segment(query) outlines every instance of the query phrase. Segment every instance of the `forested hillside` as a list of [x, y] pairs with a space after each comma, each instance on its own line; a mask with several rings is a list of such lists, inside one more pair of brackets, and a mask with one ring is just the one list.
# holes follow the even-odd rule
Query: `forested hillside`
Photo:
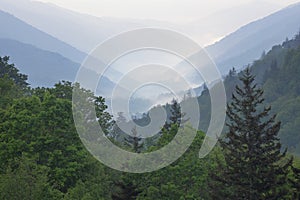
[[[268, 52], [263, 54], [259, 60], [254, 61], [250, 68], [255, 76], [256, 83], [260, 85], [264, 90], [264, 97], [267, 104], [272, 106], [272, 114], [278, 113], [276, 119], [282, 123], [279, 135], [282, 141], [283, 146], [288, 147], [289, 152], [291, 152], [300, 155], [300, 135], [296, 130], [300, 130], [300, 100], [299, 102], [300, 92], [299, 80], [300, 74], [300, 34], [298, 33], [293, 39], [287, 40], [280, 45], [276, 45]], [[209, 93], [206, 89], [198, 99], [200, 105], [202, 117], [200, 124], [200, 129], [206, 131], [210, 117], [210, 102]], [[234, 91], [235, 87], [238, 83], [238, 76], [240, 73], [236, 71], [234, 66], [224, 80], [228, 102], [230, 101], [232, 92]]]
[[[193, 143], [182, 157], [170, 165], [157, 171], [141, 174], [124, 173], [108, 168], [96, 160], [86, 149], [79, 138], [74, 124], [72, 112], [72, 92], [74, 88], [78, 89], [86, 100], [95, 104], [97, 119], [90, 119], [89, 123], [95, 122], [101, 124], [107, 137], [121, 148], [137, 153], [152, 152], [165, 146], [176, 134], [179, 129], [185, 128], [184, 113], [180, 113], [180, 105], [175, 100], [168, 105], [170, 112], [168, 118], [158, 137], [152, 140], [141, 140], [137, 136], [125, 138], [122, 142], [108, 133], [118, 133], [112, 116], [108, 113], [104, 98], [95, 96], [92, 92], [81, 88], [79, 84], [63, 81], [56, 84], [51, 88], [30, 88], [27, 82], [27, 76], [20, 73], [16, 67], [10, 62], [8, 57], [1, 57], [0, 64], [0, 199], [6, 200], [33, 199], [83, 199], [87, 200], [102, 199], [114, 199], [118, 200], [143, 199], [149, 200], [156, 199], [168, 200], [179, 199], [231, 199], [240, 195], [241, 199], [257, 199], [254, 197], [265, 197], [264, 199], [299, 199], [300, 183], [299, 161], [296, 156], [294, 160], [281, 148], [280, 141], [277, 137], [278, 132], [284, 147], [288, 146], [290, 152], [299, 152], [300, 139], [299, 132], [300, 101], [299, 97], [300, 89], [298, 84], [300, 60], [299, 34], [294, 39], [275, 47], [254, 64], [250, 70], [257, 74], [256, 78], [252, 78], [249, 71], [238, 73], [232, 70], [225, 80], [229, 102], [231, 102], [233, 92], [241, 94], [240, 104], [233, 101], [232, 107], [241, 106], [248, 115], [247, 120], [237, 121], [244, 124], [241, 128], [237, 126], [227, 127], [230, 131], [206, 158], [199, 159], [199, 150], [205, 136], [204, 132], [198, 131]], [[198, 99], [202, 107], [201, 113], [208, 111], [210, 107], [207, 89]], [[256, 127], [261, 128], [261, 132], [255, 129], [250, 131], [255, 132], [256, 136], [247, 135], [247, 144], [243, 138], [243, 127], [247, 127], [246, 133], [251, 129], [253, 121]], [[261, 98], [263, 94], [260, 89], [251, 89], [257, 78], [258, 88], [263, 87], [266, 106], [271, 104], [273, 109], [263, 109]], [[246, 92], [236, 89], [234, 85], [243, 83], [238, 79], [244, 80]], [[236, 152], [229, 146], [224, 145], [223, 141], [229, 141], [237, 145]], [[251, 115], [255, 110], [263, 110], [257, 119]], [[270, 117], [266, 122], [260, 120], [261, 117], [267, 117], [270, 110]], [[228, 178], [224, 185], [218, 177]], [[249, 191], [250, 198], [244, 196], [249, 193], [241, 194], [241, 191]], [[229, 116], [239, 117], [233, 110]], [[216, 198], [216, 194], [224, 194], [229, 195]], [[272, 119], [272, 114], [278, 113], [276, 119]], [[252, 91], [252, 96], [248, 96], [247, 90]], [[276, 190], [271, 188], [272, 184], [276, 184]], [[235, 158], [232, 162], [228, 162], [228, 158]], [[260, 138], [259, 143], [253, 139]], [[280, 125], [279, 120], [283, 121], [279, 131]], [[202, 125], [207, 123], [204, 118]], [[234, 170], [235, 169], [244, 169], [244, 171]], [[263, 184], [267, 187], [260, 189]], [[192, 128], [184, 130], [189, 132]], [[242, 162], [233, 162], [238, 160]]]
[[[152, 173], [137, 175], [118, 172], [106, 167], [94, 159], [83, 146], [77, 134], [72, 117], [71, 100], [73, 87], [80, 87], [67, 82], [59, 82], [52, 88], [29, 88], [27, 82], [27, 76], [19, 73], [17, 69], [9, 61], [8, 56], [0, 59], [0, 90], [1, 94], [0, 99], [1, 103], [0, 116], [0, 199], [134, 199], [175, 199], [179, 197], [186, 199], [208, 198], [207, 185], [208, 170], [212, 169], [214, 165], [213, 158], [198, 159], [198, 153], [204, 134], [199, 132], [192, 146], [184, 156], [171, 166]], [[81, 89], [83, 93], [95, 100], [99, 113], [99, 123], [105, 124], [108, 130], [112, 124], [111, 116], [107, 113], [103, 97], [94, 97], [91, 92]], [[168, 132], [152, 149], [157, 149], [176, 133], [177, 126], [173, 125]], [[123, 144], [118, 144], [124, 148], [130, 150], [130, 146]]]
[[269, 51], [272, 47], [272, 46], [281, 42], [287, 37], [291, 39], [299, 29], [299, 22], [300, 18], [299, 14], [300, 10], [300, 4], [298, 2], [268, 16], [248, 24], [240, 28], [214, 44], [209, 46], [206, 48], [209, 53], [214, 59], [222, 73], [228, 73], [229, 69], [233, 66], [240, 70], [248, 63], [252, 63], [254, 59], [257, 59], [264, 50]]

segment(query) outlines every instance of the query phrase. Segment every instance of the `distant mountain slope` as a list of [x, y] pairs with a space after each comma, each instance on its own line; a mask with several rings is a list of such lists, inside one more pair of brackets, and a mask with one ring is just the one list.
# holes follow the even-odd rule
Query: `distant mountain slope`
[[225, 74], [233, 67], [240, 68], [250, 63], [254, 60], [259, 58], [262, 54], [264, 50], [266, 51], [270, 50], [273, 45], [277, 43], [280, 43], [286, 39], [286, 37], [290, 38], [299, 30], [300, 26], [300, 3], [297, 3], [262, 19], [256, 21], [242, 27], [235, 32], [229, 35], [220, 41], [206, 48], [209, 53], [215, 61], [222, 73]]
[[272, 1], [258, 0], [253, 0], [251, 1], [242, 1], [241, 0], [242, 4], [237, 3], [237, 5], [215, 12], [204, 18], [194, 21], [193, 21], [186, 25], [185, 29], [191, 29], [188, 31], [192, 32], [192, 35], [196, 37], [200, 37], [206, 40], [206, 45], [210, 43], [215, 42], [227, 35], [231, 33], [241, 27], [257, 19], [261, 18], [277, 11], [281, 9], [279, 5]]
[[[276, 119], [277, 121], [281, 121], [281, 128], [279, 134], [281, 142], [284, 148], [287, 147], [289, 152], [295, 155], [300, 156], [300, 87], [299, 81], [300, 73], [300, 32], [292, 39], [284, 42], [280, 45], [275, 45], [263, 56], [259, 59], [255, 60], [250, 67], [251, 71], [255, 76], [255, 82], [264, 90], [265, 106], [271, 106], [271, 114], [277, 114]], [[200, 110], [200, 118], [199, 129], [205, 132], [207, 131], [211, 118], [211, 108], [210, 93], [205, 87], [201, 95], [197, 98]], [[230, 101], [236, 85], [241, 84], [238, 78], [241, 73], [235, 70], [230, 70], [230, 72], [224, 79], [224, 83], [228, 104]], [[223, 132], [228, 128], [224, 126]]]
[[261, 0], [239, 3], [235, 6], [220, 10], [208, 16], [199, 13], [200, 18], [193, 21], [179, 22], [172, 23], [158, 20], [100, 17], [96, 17], [76, 12], [71, 11], [67, 9], [56, 6], [53, 4], [27, 0], [20, 0], [16, 1], [8, 0], [0, 0], [0, 9], [10, 13], [22, 20], [55, 37], [85, 52], [88, 52], [101, 42], [111, 36], [125, 31], [143, 27], [156, 27], [172, 29], [188, 35], [198, 42], [203, 46], [223, 36], [232, 32], [241, 26], [261, 17], [280, 9], [280, 6], [273, 2], [269, 1]]
[[37, 2], [33, 2], [26, 0], [18, 0], [18, 2], [7, 0], [1, 0], [0, 5], [0, 9], [13, 14], [19, 18], [26, 21], [41, 30], [42, 30], [59, 39], [66, 42], [87, 53], [94, 49], [99, 43], [117, 33], [144, 26], [141, 24], [124, 20], [115, 20], [108, 18], [102, 18], [74, 12], [48, 3]]
[[[279, 136], [284, 147], [288, 147], [289, 151], [300, 156], [300, 136], [299, 132], [300, 126], [300, 87], [299, 83], [300, 71], [300, 33], [291, 40], [285, 42], [281, 45], [276, 45], [272, 47], [272, 49], [259, 59], [253, 62], [251, 69], [252, 73], [256, 76], [255, 80], [259, 86], [263, 88], [266, 106], [271, 105], [272, 107], [271, 114], [277, 114], [276, 120], [281, 121], [281, 127]], [[207, 90], [198, 98], [201, 110], [202, 130], [206, 130], [210, 119], [210, 100], [209, 93]], [[235, 90], [235, 85], [239, 84], [238, 73], [231, 71], [230, 75], [227, 75], [224, 81], [228, 101], [230, 101], [232, 92]]]
[[41, 49], [53, 52], [57, 52], [62, 55], [73, 61], [81, 63], [86, 55], [73, 47], [43, 32], [24, 22], [20, 20], [12, 15], [2, 11], [0, 11], [0, 22], [1, 26], [0, 33], [0, 38], [6, 38], [14, 40], [33, 45]]
[[16, 64], [15, 65], [19, 68], [22, 73], [29, 75], [29, 83], [33, 86], [53, 86], [53, 84], [60, 80], [66, 80], [73, 81], [75, 77], [79, 64], [73, 62], [57, 53], [55, 53], [44, 50], [39, 49], [31, 45], [22, 43], [14, 40], [8, 39], [0, 39], [0, 55], [2, 56], [6, 55], [10, 57], [11, 62]]
[[[74, 62], [64, 57], [59, 54], [37, 48], [31, 45], [22, 43], [14, 40], [0, 38], [0, 56], [10, 56], [10, 61], [16, 64], [17, 68], [23, 73], [29, 75], [29, 82], [33, 87], [40, 86], [45, 86], [50, 87], [59, 81], [62, 80], [74, 81], [76, 74], [80, 64]], [[103, 77], [102, 83], [104, 88], [103, 93], [110, 92], [114, 88], [115, 84], [107, 78]]]

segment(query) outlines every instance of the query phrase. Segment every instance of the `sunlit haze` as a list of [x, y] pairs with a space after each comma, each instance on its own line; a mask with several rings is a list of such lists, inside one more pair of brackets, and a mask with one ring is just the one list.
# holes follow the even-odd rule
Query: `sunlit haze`
[[200, 1], [194, 0], [139, 0], [65, 0], [38, 0], [40, 1], [53, 3], [60, 6], [80, 12], [102, 17], [104, 16], [109, 17], [127, 18], [146, 19], [153, 19], [174, 22], [184, 22], [196, 20], [212, 14], [218, 11], [251, 3], [261, 4], [268, 3], [274, 7], [279, 9], [298, 1], [296, 0], [246, 0], [242, 1], [230, 0], [226, 1], [220, 0]]
[[[240, 1], [232, 0], [226, 1], [216, 0], [206, 1], [188, 0], [184, 1], [174, 0], [129, 0], [125, 1], [119, 0], [62, 0], [39, 0], [37, 1], [52, 3], [58, 6], [63, 7], [78, 12], [100, 17], [137, 20], [153, 20], [163, 22], [169, 22], [175, 25], [179, 25], [179, 29], [174, 29], [188, 35], [199, 43], [200, 45], [205, 46], [215, 42], [244, 25], [273, 13], [291, 4], [298, 2], [297, 0], [278, 0], [274, 1], [268, 0], [250, 0]], [[203, 32], [199, 33], [199, 26], [202, 31]], [[156, 27], [158, 23], [151, 22], [154, 23]], [[161, 26], [164, 27], [165, 23]]]

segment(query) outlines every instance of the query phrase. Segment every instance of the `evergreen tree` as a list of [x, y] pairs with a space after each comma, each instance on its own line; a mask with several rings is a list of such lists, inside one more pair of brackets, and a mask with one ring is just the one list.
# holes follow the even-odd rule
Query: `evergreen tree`
[[139, 137], [136, 129], [136, 125], [132, 130], [132, 136], [130, 136], [127, 138], [125, 138], [125, 141], [128, 146], [132, 147], [133, 151], [136, 153], [141, 153], [141, 150], [143, 146], [142, 140], [143, 139]]
[[232, 102], [228, 105], [227, 114], [229, 121], [227, 125], [229, 129], [224, 138], [220, 140], [220, 144], [223, 150], [225, 162], [225, 166], [219, 165], [220, 174], [211, 176], [219, 188], [212, 188], [212, 196], [216, 199], [245, 199], [249, 200], [264, 199], [286, 199], [290, 198], [290, 190], [287, 185], [288, 181], [288, 177], [289, 170], [292, 164], [292, 159], [286, 158], [286, 149], [282, 154], [278, 133], [280, 129], [280, 122], [275, 122], [276, 115], [269, 117], [270, 107], [263, 107], [263, 90], [258, 88], [254, 81], [255, 77], [251, 73], [248, 67], [241, 76], [240, 79], [242, 83], [242, 87], [236, 86], [236, 94], [232, 94]]
[[[121, 178], [117, 179], [119, 180], [114, 181], [114, 188], [112, 194], [112, 199], [115, 200], [135, 200], [140, 192], [138, 188], [140, 184], [138, 180], [142, 180], [139, 174], [122, 173]], [[142, 138], [139, 137], [135, 126], [132, 130], [132, 136], [128, 136], [124, 138], [125, 145], [129, 146], [135, 153], [141, 153], [141, 149], [143, 148]]]
[[178, 104], [177, 100], [173, 99], [171, 105], [171, 110], [170, 123], [173, 124], [177, 124], [179, 125], [181, 121], [182, 114], [181, 113], [181, 107], [179, 103]]
[[182, 123], [184, 123], [188, 120], [184, 120], [185, 113], [182, 113], [181, 111], [181, 107], [177, 100], [175, 99], [173, 99], [170, 105], [170, 111], [169, 118], [166, 122], [163, 128], [167, 130], [171, 130], [170, 129], [172, 125], [177, 125], [178, 127], [182, 125]]

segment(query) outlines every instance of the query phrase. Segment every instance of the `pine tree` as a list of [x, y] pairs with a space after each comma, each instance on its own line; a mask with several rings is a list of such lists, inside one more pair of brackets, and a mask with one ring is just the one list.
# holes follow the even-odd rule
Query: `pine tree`
[[[138, 185], [139, 185], [136, 180], [138, 179], [136, 174], [122, 173], [120, 180], [115, 181], [114, 184], [114, 190], [112, 194], [112, 199], [115, 200], [131, 200], [136, 199], [136, 198], [140, 192], [138, 189]], [[132, 134], [132, 135], [128, 136], [124, 139], [125, 141], [125, 145], [129, 146], [133, 151], [135, 153], [141, 153], [143, 147], [143, 143], [142, 138], [140, 138], [137, 131], [136, 126], [131, 130]]]
[[288, 174], [293, 160], [286, 157], [286, 150], [282, 153], [280, 141], [279, 142], [278, 133], [280, 129], [280, 122], [275, 122], [276, 115], [269, 117], [270, 107], [263, 107], [263, 90], [259, 88], [254, 83], [255, 78], [251, 73], [248, 67], [240, 78], [243, 87], [236, 86], [235, 92], [232, 96], [232, 102], [228, 105], [227, 114], [229, 121], [227, 125], [229, 129], [224, 138], [220, 139], [220, 145], [224, 153], [225, 165], [219, 164], [219, 170], [218, 175], [212, 173], [212, 177], [215, 182], [214, 186], [218, 186], [220, 188], [212, 188], [212, 196], [216, 199], [245, 199], [249, 200], [264, 199], [288, 199], [291, 191], [287, 185], [288, 181]]
[[125, 138], [125, 141], [128, 146], [132, 147], [133, 151], [136, 153], [141, 153], [141, 150], [143, 146], [142, 138], [139, 137], [136, 129], [136, 125], [132, 130], [132, 136], [128, 136], [128, 138]]
[[183, 119], [185, 115], [186, 114], [181, 112], [181, 107], [177, 100], [175, 99], [173, 99], [170, 106], [170, 115], [168, 120], [165, 124], [163, 128], [167, 130], [170, 130], [171, 126], [174, 125], [180, 126], [188, 120]]
[[181, 107], [179, 103], [178, 104], [177, 100], [173, 99], [172, 101], [171, 108], [171, 114], [170, 118], [171, 124], [180, 124], [182, 115], [181, 112]]

